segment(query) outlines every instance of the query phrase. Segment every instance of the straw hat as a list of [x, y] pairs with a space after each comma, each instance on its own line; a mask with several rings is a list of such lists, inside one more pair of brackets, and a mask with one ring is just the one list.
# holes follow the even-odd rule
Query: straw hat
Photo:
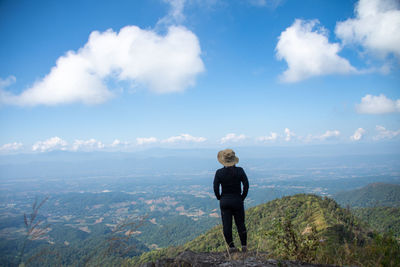
[[224, 149], [226, 150], [219, 151], [217, 157], [219, 162], [223, 165], [227, 167], [233, 166], [239, 162], [239, 158], [235, 156], [235, 152], [231, 149]]

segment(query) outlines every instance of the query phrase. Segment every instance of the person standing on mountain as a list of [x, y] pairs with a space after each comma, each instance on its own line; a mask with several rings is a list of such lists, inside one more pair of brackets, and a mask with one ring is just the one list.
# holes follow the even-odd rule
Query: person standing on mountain
[[[232, 217], [234, 218], [242, 247], [242, 252], [247, 252], [247, 235], [245, 223], [244, 201], [247, 195], [249, 187], [248, 179], [243, 169], [235, 166], [239, 160], [232, 149], [224, 149], [226, 150], [219, 151], [217, 156], [218, 160], [224, 167], [217, 170], [215, 176], [213, 184], [214, 192], [216, 197], [220, 202], [220, 207], [223, 226], [223, 233], [226, 241], [229, 247], [229, 251], [233, 252], [237, 251], [234, 244], [232, 236]], [[220, 185], [222, 188], [222, 193], [220, 193]]]

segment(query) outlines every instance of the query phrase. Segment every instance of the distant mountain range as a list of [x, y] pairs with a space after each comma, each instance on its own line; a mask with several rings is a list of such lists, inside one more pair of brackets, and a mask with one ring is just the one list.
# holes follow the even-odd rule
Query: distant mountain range
[[400, 185], [393, 184], [377, 183], [373, 183], [359, 189], [349, 191], [341, 192], [335, 195], [334, 198], [342, 207], [350, 206], [351, 208], [370, 207], [400, 207]]
[[[163, 174], [212, 171], [221, 166], [215, 158], [219, 149], [180, 149], [152, 148], [146, 150], [127, 152], [95, 151], [91, 152], [53, 151], [38, 153], [12, 154], [0, 154], [0, 180], [29, 178], [34, 177], [42, 178], [63, 177], [111, 176], [137, 174]], [[399, 149], [395, 146], [376, 147], [372, 144], [359, 146], [355, 143], [350, 147], [342, 145], [331, 145], [280, 147], [267, 146], [253, 147], [233, 147], [240, 159], [239, 165], [247, 169], [258, 170], [308, 169], [338, 167], [343, 169], [350, 168], [356, 168], [385, 167], [396, 170], [400, 156]]]
[[359, 189], [337, 193], [334, 197], [339, 204], [343, 207], [349, 206], [352, 210], [352, 213], [368, 224], [374, 229], [380, 232], [390, 232], [395, 236], [399, 238], [400, 236], [400, 185], [380, 183], [373, 183]]

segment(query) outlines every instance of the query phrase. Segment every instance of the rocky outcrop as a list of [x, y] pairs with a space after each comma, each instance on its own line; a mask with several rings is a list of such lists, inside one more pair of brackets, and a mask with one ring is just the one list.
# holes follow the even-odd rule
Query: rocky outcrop
[[272, 259], [267, 259], [266, 254], [260, 255], [251, 252], [247, 253], [241, 253], [239, 252], [230, 254], [226, 253], [199, 253], [188, 250], [181, 253], [174, 259], [162, 259], [155, 262], [147, 263], [140, 265], [140, 267], [173, 267], [177, 266], [182, 267], [208, 267], [212, 266], [227, 267], [249, 266], [256, 267], [273, 267], [280, 266], [293, 267], [297, 266], [310, 267], [322, 267], [333, 266], [331, 265], [326, 265], [310, 264], [292, 261], [280, 261]]

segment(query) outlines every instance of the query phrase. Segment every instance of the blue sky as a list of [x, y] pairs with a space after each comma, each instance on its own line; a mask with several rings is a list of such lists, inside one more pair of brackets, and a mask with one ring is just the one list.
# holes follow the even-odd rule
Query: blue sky
[[0, 153], [41, 152], [56, 150], [86, 151], [97, 150], [128, 151], [153, 146], [176, 147], [216, 147], [325, 144], [400, 141], [400, 17], [399, 2], [395, 0], [326, 1], [308, 0], [240, 0], [234, 1], [216, 0], [82, 1], [7, 1], [0, 1], [0, 33], [3, 37], [0, 46]]

